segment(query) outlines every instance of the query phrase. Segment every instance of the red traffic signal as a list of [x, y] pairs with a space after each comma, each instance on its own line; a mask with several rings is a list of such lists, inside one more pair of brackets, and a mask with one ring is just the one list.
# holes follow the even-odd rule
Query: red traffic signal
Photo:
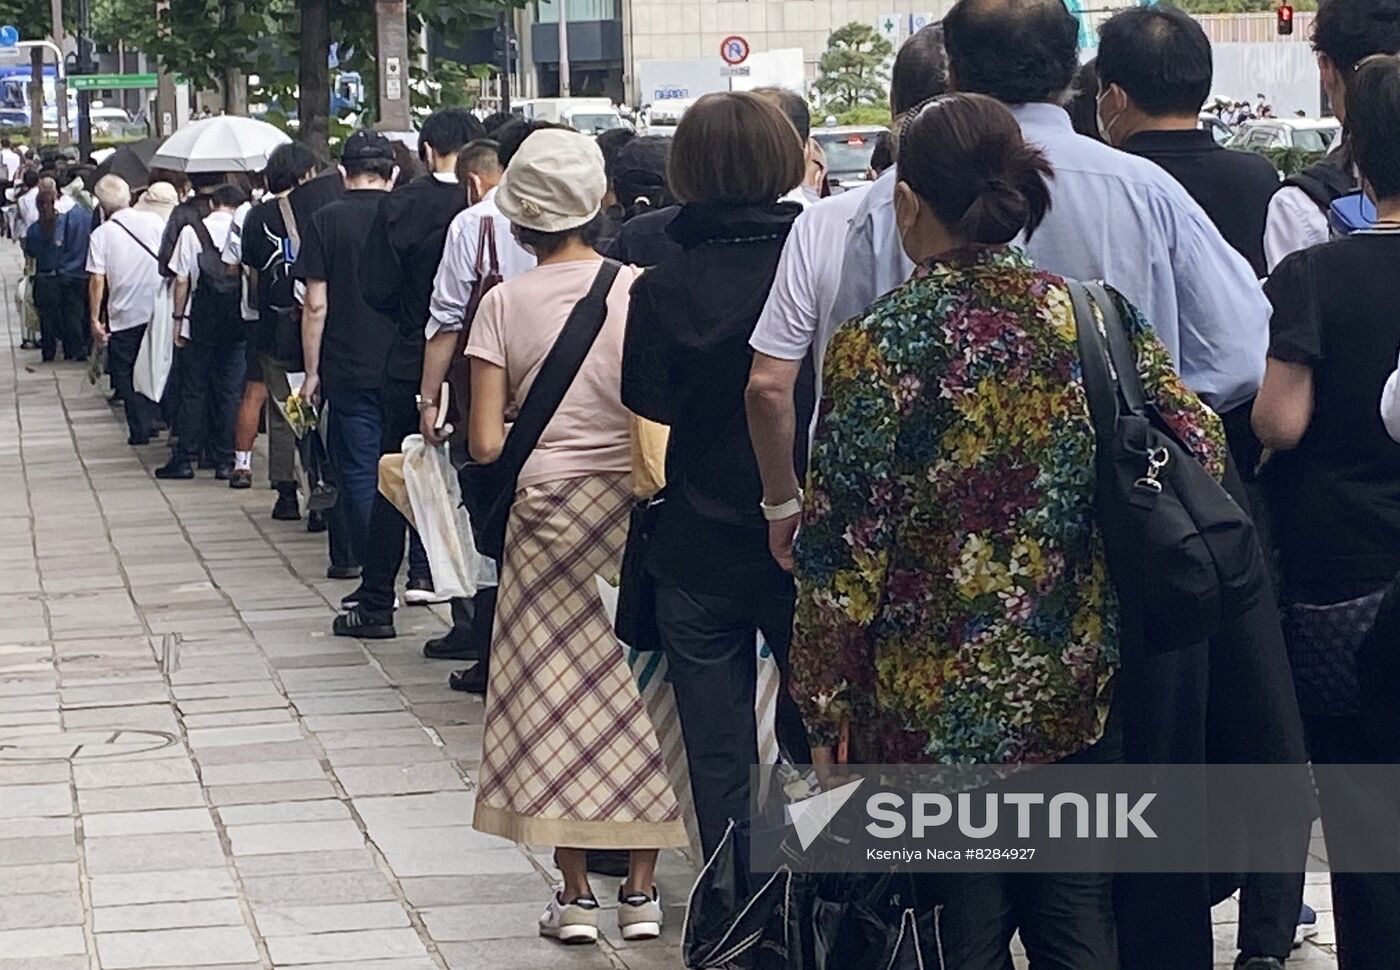
[[1294, 10], [1292, 6], [1288, 4], [1281, 4], [1277, 9], [1277, 33], [1280, 35], [1291, 35], [1293, 32], [1293, 18]]

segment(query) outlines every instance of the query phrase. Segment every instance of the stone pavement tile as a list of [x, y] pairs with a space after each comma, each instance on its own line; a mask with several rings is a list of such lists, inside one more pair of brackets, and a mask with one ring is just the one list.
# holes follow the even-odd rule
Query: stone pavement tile
[[89, 730], [104, 728], [153, 730], [175, 733], [178, 729], [178, 722], [174, 711], [167, 701], [157, 704], [112, 708], [66, 709], [63, 718], [65, 726], [70, 730], [78, 729]]
[[230, 826], [227, 830], [234, 856], [256, 856], [292, 853], [350, 850], [364, 846], [364, 834], [352, 820], [337, 821], [321, 821], [238, 826]]
[[184, 783], [136, 787], [85, 789], [78, 792], [79, 810], [84, 813], [115, 813], [163, 809], [202, 807], [204, 803], [203, 791], [197, 783]]
[[535, 902], [542, 908], [551, 890], [550, 883], [537, 872], [528, 873], [464, 876], [433, 876], [404, 878], [400, 880], [400, 885], [409, 903], [417, 909], [468, 904], [474, 905], [505, 904]]
[[474, 904], [428, 908], [420, 912], [432, 940], [446, 942], [513, 939], [518, 939], [537, 935], [537, 921], [548, 899], [547, 891], [538, 894], [538, 898], [530, 902]]
[[189, 715], [283, 708], [287, 706], [287, 698], [278, 693], [269, 692], [235, 697], [225, 697], [202, 700], [177, 700], [177, 706], [184, 715]]
[[66, 836], [35, 837], [12, 839], [0, 839], [0, 867], [8, 865], [30, 865], [71, 862], [77, 862], [77, 845], [72, 832]]
[[170, 691], [178, 701], [191, 701], [221, 699], [238, 697], [265, 696], [270, 686], [266, 678], [252, 681], [173, 686]]
[[189, 832], [215, 832], [213, 822], [207, 809], [199, 808], [99, 814], [90, 814], [83, 817], [85, 835], [89, 838], [109, 836]]
[[[69, 817], [32, 817], [0, 820], [0, 840], [39, 838], [62, 836], [72, 836], [74, 829], [73, 819]], [[7, 857], [0, 851], [0, 865], [4, 864]]]
[[241, 876], [245, 878], [256, 876], [323, 873], [341, 873], [355, 871], [377, 871], [375, 859], [367, 847], [349, 850], [286, 853], [282, 854], [235, 857], [234, 862]]
[[213, 927], [209, 928], [107, 933], [97, 933], [96, 944], [102, 970], [143, 970], [154, 967], [200, 967], [232, 963], [256, 963], [259, 957], [252, 938], [246, 927]]
[[257, 761], [239, 764], [209, 765], [201, 764], [201, 777], [206, 786], [221, 786], [325, 779], [325, 772], [319, 760], [303, 759], [282, 761]]
[[[429, 957], [425, 956], [420, 958], [411, 958], [342, 962], [338, 961], [334, 966], [334, 970], [438, 970], [439, 966]], [[277, 964], [279, 970], [290, 965], [282, 964]]]
[[215, 806], [302, 800], [322, 800], [337, 797], [337, 791], [330, 781], [318, 780], [210, 787], [207, 791], [210, 800]]
[[415, 727], [376, 731], [327, 731], [318, 733], [317, 738], [323, 747], [328, 751], [340, 749], [369, 748], [388, 746], [414, 745], [432, 737], [423, 727]]
[[492, 837], [454, 829], [420, 829], [410, 833], [381, 833], [373, 837], [394, 872], [400, 878], [414, 876], [527, 873], [535, 871], [524, 854], [515, 847], [483, 848]]
[[286, 707], [249, 710], [192, 714], [188, 713], [184, 714], [184, 722], [187, 729], [193, 730], [216, 727], [228, 727], [283, 723], [289, 723], [294, 719], [291, 710]]
[[411, 829], [470, 825], [475, 802], [472, 792], [447, 791], [437, 793], [382, 797], [364, 797], [354, 799], [355, 808], [371, 831], [378, 829], [405, 831]]
[[266, 943], [274, 964], [338, 964], [344, 961], [423, 956], [427, 953], [424, 944], [412, 929], [373, 929], [353, 932], [316, 934], [269, 938]]
[[292, 936], [370, 929], [382, 929], [410, 927], [410, 920], [399, 902], [372, 902], [351, 904], [291, 906], [254, 906], [254, 917], [260, 934], [265, 937]]
[[224, 864], [224, 855], [218, 836], [212, 833], [172, 833], [156, 835], [141, 835], [86, 839], [84, 847], [89, 872], [95, 874], [127, 873], [216, 867]]
[[422, 743], [387, 747], [335, 749], [326, 752], [326, 758], [337, 771], [344, 766], [426, 764], [431, 762], [448, 760], [446, 749], [431, 743], [426, 735], [421, 735]]
[[38, 958], [85, 954], [86, 944], [81, 926], [54, 926], [28, 929], [0, 929], [0, 954], [7, 958]]
[[288, 742], [273, 742], [202, 749], [198, 754], [198, 761], [202, 768], [215, 765], [228, 765], [267, 762], [314, 760], [319, 759], [319, 753], [309, 740], [299, 740]]
[[76, 863], [54, 863], [56, 864], [0, 866], [0, 897], [29, 893], [37, 894], [66, 893], [77, 888], [79, 884], [79, 868]]
[[69, 815], [72, 810], [70, 787], [67, 783], [59, 784], [18, 785], [7, 787], [0, 801], [0, 819], [19, 818], [34, 816], [48, 816]]
[[0, 788], [4, 788], [8, 798], [8, 790], [13, 786], [37, 784], [67, 784], [70, 776], [68, 764], [60, 762], [36, 762], [34, 763], [18, 763], [0, 764]]
[[228, 898], [212, 900], [158, 903], [96, 908], [94, 912], [93, 932], [99, 933], [221, 926], [244, 926], [243, 913], [237, 899]]
[[[22, 727], [40, 725], [56, 730], [60, 725], [59, 711], [53, 710], [14, 712], [0, 711], [0, 735], [8, 735], [11, 727]], [[49, 652], [45, 647], [34, 651], [37, 654], [42, 653], [46, 660]], [[0, 666], [5, 666], [4, 662], [0, 662]]]
[[[614, 966], [600, 947], [590, 946], [564, 946], [554, 941], [538, 937], [537, 932], [529, 939], [481, 941], [466, 943], [446, 943], [439, 947], [439, 953], [444, 957], [450, 970], [541, 970], [544, 966], [554, 970], [610, 970]], [[678, 958], [672, 968], [680, 966]]]
[[0, 970], [89, 970], [89, 962], [87, 957], [77, 955], [58, 957], [8, 958], [0, 954]]
[[281, 724], [212, 728], [188, 731], [187, 737], [190, 747], [197, 752], [202, 749], [256, 743], [294, 741], [301, 740], [303, 736], [300, 726], [294, 723]]
[[0, 894], [0, 927], [7, 929], [23, 929], [55, 926], [82, 925], [84, 917], [82, 900], [75, 882], [70, 892], [27, 895]]
[[237, 896], [237, 888], [230, 872], [222, 866], [217, 868], [107, 874], [94, 874], [91, 880], [91, 898], [93, 907], [106, 907], [233, 898]]
[[242, 881], [246, 898], [255, 906], [285, 906], [351, 904], [392, 901], [397, 898], [392, 885], [376, 870], [362, 870], [345, 872], [303, 873], [262, 876], [244, 875]]
[[280, 672], [292, 669], [300, 669], [362, 666], [368, 663], [363, 654], [358, 648], [346, 648], [333, 652], [305, 653], [273, 657], [271, 661], [272, 667]]
[[79, 790], [100, 788], [145, 787], [198, 781], [193, 766], [184, 758], [168, 758], [164, 760], [138, 762], [126, 758], [120, 761], [95, 762], [74, 765], [74, 780]]
[[238, 826], [351, 819], [350, 811], [345, 803], [337, 800], [323, 800], [306, 802], [289, 802], [232, 806], [225, 806], [218, 809], [220, 818], [226, 826]]
[[337, 766], [335, 770], [340, 783], [351, 796], [400, 795], [458, 790], [465, 791], [466, 785], [454, 765], [446, 761], [437, 761], [427, 764], [360, 766]]
[[317, 733], [361, 730], [368, 731], [384, 731], [403, 728], [419, 730], [420, 726], [416, 718], [406, 711], [354, 714], [308, 714], [303, 711], [303, 719], [308, 728]]

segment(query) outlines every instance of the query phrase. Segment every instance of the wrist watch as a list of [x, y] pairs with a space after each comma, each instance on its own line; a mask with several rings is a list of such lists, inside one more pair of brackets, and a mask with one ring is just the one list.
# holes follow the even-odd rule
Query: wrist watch
[[415, 394], [415, 404], [417, 409], [420, 413], [428, 408], [437, 406], [437, 400], [425, 397], [420, 394]]
[[803, 490], [799, 488], [796, 496], [782, 503], [775, 505], [770, 505], [761, 501], [760, 508], [765, 519], [770, 522], [783, 520], [798, 515], [802, 511], [804, 495]]

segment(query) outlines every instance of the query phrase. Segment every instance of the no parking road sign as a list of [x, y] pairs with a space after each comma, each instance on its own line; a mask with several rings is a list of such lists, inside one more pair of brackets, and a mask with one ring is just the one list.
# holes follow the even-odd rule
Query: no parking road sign
[[730, 66], [736, 66], [742, 64], [750, 54], [750, 47], [748, 41], [741, 36], [731, 35], [721, 42], [720, 51], [722, 59]]

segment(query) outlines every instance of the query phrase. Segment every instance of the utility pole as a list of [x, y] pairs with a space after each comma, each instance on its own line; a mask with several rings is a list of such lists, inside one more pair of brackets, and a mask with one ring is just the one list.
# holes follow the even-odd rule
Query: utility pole
[[412, 131], [408, 75], [409, 54], [406, 0], [375, 0], [379, 99], [379, 129], [389, 131]]
[[[152, 127], [154, 135], [164, 138], [170, 137], [176, 129], [176, 96], [174, 80], [165, 68], [163, 63], [158, 62], [156, 66], [157, 79], [155, 115]], [[155, 10], [160, 32], [168, 31], [169, 27], [167, 16], [169, 8], [169, 0], [155, 0]]]
[[[88, 0], [77, 0], [77, 42], [76, 69], [78, 74], [87, 74], [95, 71], [91, 56], [92, 46], [90, 35], [89, 6]], [[92, 153], [91, 100], [92, 96], [90, 90], [82, 89], [77, 94], [78, 108], [78, 142], [80, 159], [86, 161]]]
[[564, 98], [570, 97], [571, 91], [571, 69], [569, 57], [568, 38], [568, 26], [566, 9], [568, 0], [553, 0], [559, 5], [558, 34], [559, 62], [559, 97]]
[[70, 145], [67, 93], [62, 51], [64, 39], [63, 12], [62, 0], [51, 0], [52, 30], [53, 41], [58, 51], [56, 55], [56, 70], [55, 87], [58, 124], [58, 143], [60, 148], [66, 148]]

